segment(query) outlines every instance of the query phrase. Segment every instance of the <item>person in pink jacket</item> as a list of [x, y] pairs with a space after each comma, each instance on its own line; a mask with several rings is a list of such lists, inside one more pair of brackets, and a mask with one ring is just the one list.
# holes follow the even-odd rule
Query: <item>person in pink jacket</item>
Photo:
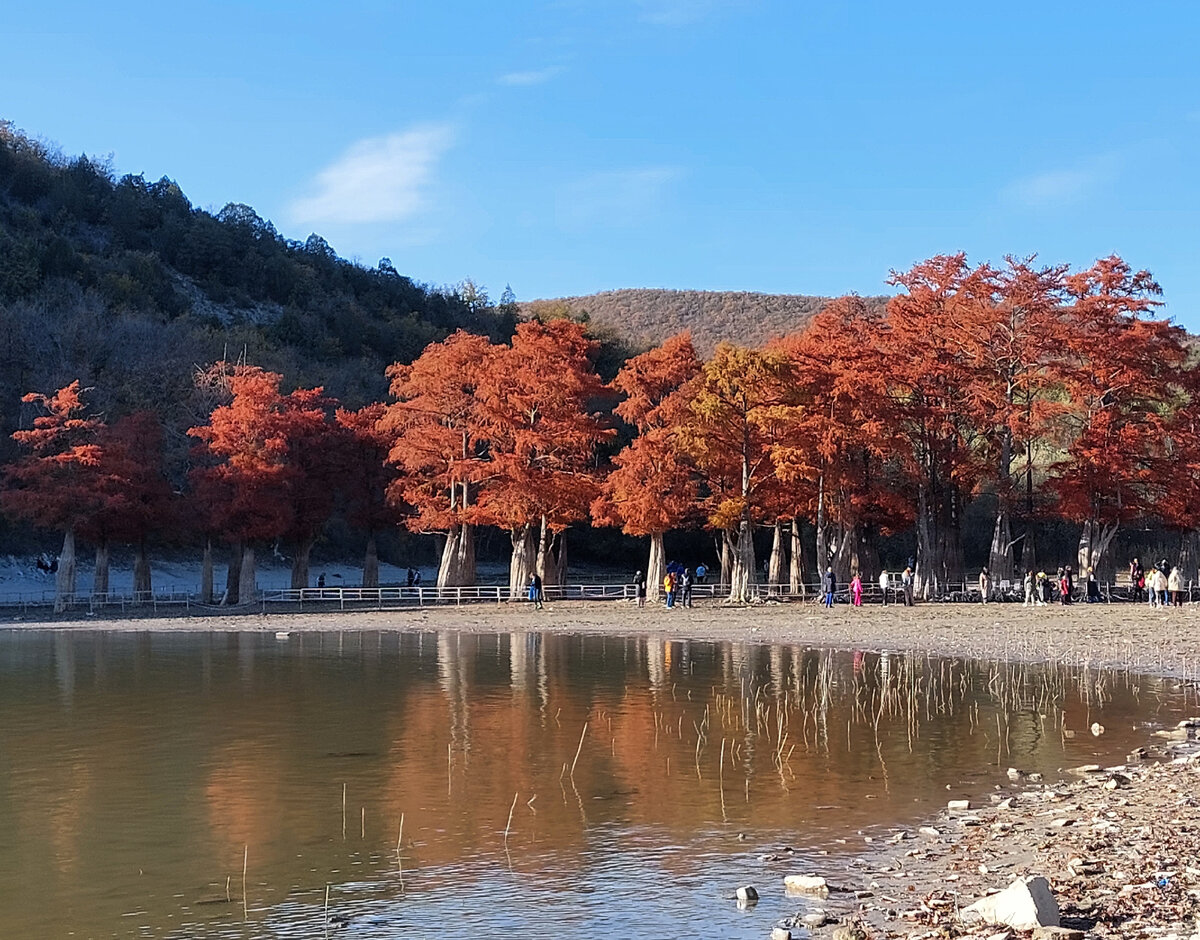
[[853, 605], [856, 607], [862, 607], [863, 584], [860, 575], [856, 573], [853, 577], [850, 583], [850, 587]]

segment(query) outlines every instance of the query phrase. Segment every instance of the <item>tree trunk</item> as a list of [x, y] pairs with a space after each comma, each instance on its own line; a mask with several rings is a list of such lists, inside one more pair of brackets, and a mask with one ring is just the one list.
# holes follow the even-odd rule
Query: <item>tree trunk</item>
[[847, 583], [858, 570], [858, 558], [857, 554], [858, 538], [858, 528], [856, 524], [846, 528], [839, 523], [826, 528], [836, 533], [833, 545], [829, 546], [831, 553], [830, 563], [839, 583]]
[[241, 563], [239, 603], [245, 604], [254, 602], [257, 597], [255, 550], [252, 545], [248, 545], [243, 549]]
[[918, 490], [918, 502], [916, 522], [916, 568], [914, 572], [914, 594], [927, 599], [931, 596], [936, 596], [938, 589], [938, 578], [928, 496], [926, 488], [922, 485]]
[[1022, 541], [1020, 570], [1022, 575], [1026, 572], [1037, 572], [1036, 550], [1033, 525], [1030, 523], [1026, 525], [1024, 537]]
[[447, 531], [440, 562], [437, 583], [439, 587], [452, 587], [472, 585], [476, 582], [476, 559], [475, 526], [470, 524], [461, 524]]
[[364, 557], [362, 579], [361, 583], [363, 588], [379, 588], [379, 563], [375, 533], [370, 533], [368, 538]]
[[1119, 529], [1118, 523], [1102, 523], [1096, 520], [1091, 520], [1083, 524], [1078, 549], [1078, 573], [1081, 577], [1085, 576], [1088, 568], [1093, 568], [1098, 580], [1111, 582], [1115, 576], [1115, 565], [1111, 556], [1110, 549]]
[[657, 599], [662, 593], [662, 583], [665, 576], [665, 556], [664, 533], [652, 533], [650, 537], [650, 548], [646, 571], [646, 576], [648, 588], [647, 593], [649, 599]]
[[789, 561], [789, 567], [790, 591], [793, 596], [805, 597], [805, 581], [804, 560], [800, 525], [798, 519], [793, 518], [791, 522], [791, 547]]
[[511, 599], [516, 600], [521, 599], [535, 570], [537, 551], [536, 539], [532, 525], [528, 523], [510, 532], [513, 549], [510, 564], [509, 586]]
[[309, 587], [311, 551], [316, 538], [309, 537], [304, 539], [296, 545], [291, 574], [291, 589], [297, 590]]
[[565, 581], [567, 563], [566, 532], [554, 533], [549, 527], [546, 519], [543, 515], [541, 522], [537, 549], [536, 570], [541, 577], [544, 585], [562, 585]]
[[221, 602], [223, 606], [232, 606], [239, 604], [241, 591], [240, 589], [243, 553], [243, 546], [241, 542], [233, 542], [230, 546], [229, 559], [227, 569], [225, 594]]
[[730, 576], [730, 591], [728, 599], [730, 603], [749, 603], [755, 572], [755, 559], [753, 541], [753, 528], [748, 520], [744, 519], [740, 522], [736, 535], [736, 543], [731, 548], [733, 566]]
[[769, 593], [778, 594], [778, 586], [782, 584], [784, 576], [785, 556], [783, 533], [783, 522], [777, 519], [774, 525], [772, 547], [768, 565], [768, 577]]
[[1011, 513], [1002, 498], [996, 514], [991, 546], [989, 552], [988, 567], [994, 582], [998, 583], [1001, 580], [1013, 580], [1014, 575], [1012, 545]]
[[135, 600], [146, 600], [152, 593], [152, 575], [144, 541], [139, 541], [136, 547], [133, 572], [133, 589]]
[[98, 595], [107, 595], [109, 591], [109, 560], [110, 556], [108, 539], [101, 538], [96, 545], [94, 576], [92, 592]]
[[824, 472], [819, 475], [818, 484], [818, 498], [816, 522], [816, 563], [818, 578], [823, 577], [826, 568], [831, 562], [831, 555], [829, 547], [824, 504]]
[[76, 567], [75, 534], [73, 527], [69, 527], [64, 534], [63, 547], [58, 559], [58, 566], [55, 585], [56, 589], [54, 608], [55, 613], [62, 613], [66, 608], [70, 597], [74, 595], [76, 586]]
[[947, 583], [965, 582], [965, 554], [962, 543], [961, 532], [961, 523], [963, 504], [961, 495], [955, 487], [947, 486], [943, 501], [943, 517], [939, 520], [938, 535], [941, 543], [940, 552], [942, 566], [941, 575]]
[[721, 530], [719, 550], [720, 557], [719, 586], [721, 590], [729, 590], [731, 583], [731, 577], [734, 565], [734, 530]]
[[206, 539], [202, 562], [202, 566], [200, 590], [200, 603], [210, 606], [213, 602], [213, 560], [211, 539]]

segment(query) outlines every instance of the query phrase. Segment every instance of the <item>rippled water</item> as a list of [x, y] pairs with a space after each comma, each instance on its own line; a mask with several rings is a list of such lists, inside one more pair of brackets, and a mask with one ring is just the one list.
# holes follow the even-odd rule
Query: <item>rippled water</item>
[[[1146, 739], [1146, 725], [1175, 720], [1194, 704], [1194, 695], [1168, 679], [792, 647], [512, 633], [136, 634], [0, 631], [0, 936], [307, 937], [684, 937], [762, 937], [776, 919], [804, 907], [780, 892], [783, 873], [834, 870], [870, 837], [927, 819], [951, 797], [978, 795], [1005, 781], [1009, 765], [1049, 774], [1079, 763], [1115, 761]], [[743, 883], [755, 883], [764, 897], [755, 909], [739, 910], [729, 897]], [[763, 865], [758, 855], [794, 847], [786, 862]]]

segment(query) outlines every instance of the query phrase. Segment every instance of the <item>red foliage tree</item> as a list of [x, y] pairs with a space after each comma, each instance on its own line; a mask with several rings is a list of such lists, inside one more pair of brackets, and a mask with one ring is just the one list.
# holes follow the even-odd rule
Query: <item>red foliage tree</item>
[[616, 468], [608, 474], [592, 507], [593, 519], [601, 525], [620, 525], [626, 534], [651, 538], [646, 574], [651, 590], [659, 591], [665, 572], [664, 533], [683, 524], [696, 511], [697, 487], [694, 469], [674, 444], [675, 429], [685, 416], [687, 400], [683, 388], [701, 369], [688, 333], [682, 333], [665, 341], [662, 345], [628, 361], [610, 385], [625, 397], [615, 409], [617, 414], [637, 431], [634, 440], [612, 459]]
[[379, 532], [399, 521], [400, 513], [387, 499], [388, 488], [395, 482], [396, 472], [388, 463], [392, 437], [380, 426], [388, 407], [380, 403], [373, 403], [355, 411], [338, 408], [335, 419], [342, 430], [341, 453], [339, 461], [340, 489], [344, 496], [345, 511], [349, 522], [366, 533], [367, 539], [363, 567], [362, 586], [379, 587], [379, 565], [376, 540]]
[[388, 489], [390, 503], [405, 512], [405, 523], [412, 531], [439, 534], [445, 537], [438, 576], [438, 586], [457, 586], [475, 583], [475, 527], [480, 522], [479, 489], [490, 468], [485, 463], [489, 449], [482, 435], [478, 387], [498, 350], [486, 338], [459, 331], [440, 343], [431, 344], [412, 365], [394, 364], [388, 371], [394, 403], [389, 405], [378, 426], [390, 444], [388, 459], [400, 472]]
[[324, 396], [321, 389], [301, 389], [284, 396], [280, 390], [281, 376], [252, 366], [237, 366], [227, 376], [229, 402], [215, 408], [207, 425], [190, 428], [188, 433], [202, 442], [197, 456], [208, 463], [194, 471], [194, 485], [210, 508], [216, 526], [233, 547], [225, 602], [234, 603], [253, 592], [255, 572], [254, 543], [287, 539], [294, 544], [292, 587], [307, 587], [310, 548], [334, 508], [334, 485], [337, 473], [337, 427], [330, 418], [336, 403]]
[[488, 442], [487, 476], [478, 504], [481, 520], [509, 531], [513, 546], [509, 585], [514, 596], [536, 571], [546, 584], [562, 583], [566, 568], [565, 530], [571, 523], [584, 519], [599, 489], [593, 464], [596, 446], [613, 433], [600, 424], [592, 404], [604, 389], [590, 361], [596, 347], [579, 324], [561, 318], [545, 323], [530, 321], [518, 325], [510, 347], [500, 347], [490, 358], [477, 387], [480, 436]]
[[147, 542], [155, 534], [166, 530], [174, 516], [173, 493], [163, 471], [163, 429], [156, 415], [147, 411], [139, 411], [102, 429], [99, 438], [101, 453], [93, 491], [98, 503], [96, 510], [79, 527], [80, 534], [96, 546], [94, 593], [105, 594], [109, 592], [109, 548], [113, 543], [134, 545], [135, 550], [133, 590], [136, 597], [144, 597], [152, 591], [151, 571], [147, 554]]
[[1174, 468], [1169, 441], [1191, 383], [1184, 370], [1188, 360], [1184, 330], [1167, 322], [1145, 319], [1161, 290], [1147, 271], [1134, 271], [1121, 258], [1113, 256], [1098, 261], [1092, 268], [1066, 278], [1072, 302], [1071, 329], [1061, 351], [1061, 375], [1069, 406], [1063, 418], [1067, 439], [1064, 457], [1052, 466], [1049, 484], [1060, 514], [1083, 525], [1077, 558], [1081, 572], [1092, 566], [1103, 579], [1115, 573], [1110, 550], [1122, 521], [1157, 516]]
[[796, 392], [789, 360], [778, 350], [757, 351], [722, 343], [688, 388], [688, 415], [679, 432], [680, 444], [702, 472], [707, 494], [703, 503], [709, 526], [722, 534], [721, 578], [728, 580], [730, 602], [747, 602], [755, 572], [753, 526], [765, 520], [769, 497], [777, 480], [772, 452], [784, 437]]
[[12, 436], [28, 453], [7, 468], [3, 504], [6, 513], [41, 527], [57, 529], [63, 533], [63, 548], [60, 554], [56, 582], [55, 612], [61, 612], [75, 589], [76, 565], [75, 542], [77, 530], [101, 508], [103, 501], [97, 490], [102, 454], [100, 439], [105, 423], [97, 416], [86, 416], [79, 381], [74, 381], [51, 396], [30, 392], [21, 399], [24, 403], [40, 405], [46, 412], [34, 418], [32, 429], [18, 430]]
[[871, 579], [879, 571], [878, 536], [912, 521], [911, 505], [903, 494], [907, 480], [893, 456], [902, 445], [877, 342], [883, 328], [882, 315], [855, 296], [836, 299], [801, 332], [775, 344], [791, 361], [801, 403], [790, 410], [787, 433], [776, 449], [777, 474], [787, 485], [796, 509], [811, 518], [817, 529], [817, 562], [820, 572], [832, 565], [840, 580], [848, 580], [854, 572]]

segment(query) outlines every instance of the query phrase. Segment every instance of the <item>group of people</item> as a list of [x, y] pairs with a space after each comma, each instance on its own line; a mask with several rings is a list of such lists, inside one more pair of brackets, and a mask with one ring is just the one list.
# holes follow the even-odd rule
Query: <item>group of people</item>
[[1139, 559], [1135, 557], [1130, 564], [1130, 579], [1132, 587], [1132, 596], [1134, 600], [1147, 599], [1151, 607], [1182, 607], [1184, 590], [1183, 577], [1179, 567], [1170, 565], [1167, 559], [1163, 559], [1147, 572], [1142, 565]]
[[[822, 602], [825, 607], [832, 608], [838, 587], [836, 575], [833, 570], [832, 566], [828, 566], [822, 578]], [[900, 592], [905, 606], [914, 606], [914, 581], [913, 570], [911, 565], [904, 569], [900, 581]], [[849, 586], [850, 601], [853, 607], [862, 607], [864, 586], [860, 575], [856, 572], [852, 577]], [[879, 575], [878, 582], [884, 607], [889, 604], [889, 593], [895, 589], [889, 573], [885, 568]]]
[[[704, 583], [708, 573], [706, 566], [702, 564], [698, 565], [694, 571], [676, 562], [669, 562], [666, 568], [662, 584], [665, 600], [665, 605], [669, 610], [678, 607], [692, 608], [693, 604], [693, 586], [697, 583]], [[635, 575], [634, 584], [638, 607], [645, 607], [647, 592], [647, 578], [640, 569]]]
[[[1065, 606], [1073, 604], [1076, 588], [1075, 573], [1070, 565], [1059, 567], [1053, 576], [1049, 575], [1044, 571], [1039, 571], [1035, 574], [1032, 570], [1026, 571], [1023, 581], [1024, 606], [1045, 606], [1053, 601], [1056, 591], [1059, 604]], [[1085, 573], [1085, 599], [1087, 603], [1098, 603], [1102, 601], [1099, 585], [1093, 568], [1089, 567]]]

